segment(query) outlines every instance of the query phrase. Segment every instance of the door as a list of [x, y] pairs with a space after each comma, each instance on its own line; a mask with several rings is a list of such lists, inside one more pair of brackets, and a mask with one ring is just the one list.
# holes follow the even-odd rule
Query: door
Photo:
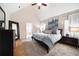
[[32, 39], [31, 40], [32, 32], [32, 23], [26, 23], [26, 36], [27, 40], [31, 41]]

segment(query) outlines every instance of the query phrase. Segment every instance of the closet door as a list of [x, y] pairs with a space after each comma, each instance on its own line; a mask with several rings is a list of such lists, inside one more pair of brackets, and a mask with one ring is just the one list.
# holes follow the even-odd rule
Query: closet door
[[13, 30], [0, 30], [0, 56], [12, 56], [13, 54]]

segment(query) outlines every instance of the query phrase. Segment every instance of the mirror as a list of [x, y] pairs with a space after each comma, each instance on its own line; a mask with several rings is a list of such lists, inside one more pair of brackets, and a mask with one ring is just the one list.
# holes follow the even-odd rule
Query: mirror
[[0, 5], [0, 29], [5, 29], [5, 12], [4, 11], [1, 7]]
[[19, 23], [18, 22], [10, 21], [9, 22], [9, 28], [10, 30], [14, 30], [14, 38], [16, 39], [20, 39], [19, 30]]
[[0, 8], [0, 21], [4, 21], [4, 14], [2, 10]]

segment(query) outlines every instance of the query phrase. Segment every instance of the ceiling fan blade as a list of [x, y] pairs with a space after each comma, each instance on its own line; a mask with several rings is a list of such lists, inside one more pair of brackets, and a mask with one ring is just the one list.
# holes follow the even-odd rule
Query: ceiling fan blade
[[37, 4], [38, 3], [33, 3], [32, 6]]
[[47, 6], [47, 4], [43, 3], [42, 4], [42, 5]]

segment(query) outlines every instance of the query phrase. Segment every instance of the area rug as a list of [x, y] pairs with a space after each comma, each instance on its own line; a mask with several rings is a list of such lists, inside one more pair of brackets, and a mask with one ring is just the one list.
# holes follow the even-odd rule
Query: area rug
[[79, 48], [74, 47], [70, 45], [59, 43], [57, 43], [50, 51], [47, 55], [50, 56], [79, 56]]

